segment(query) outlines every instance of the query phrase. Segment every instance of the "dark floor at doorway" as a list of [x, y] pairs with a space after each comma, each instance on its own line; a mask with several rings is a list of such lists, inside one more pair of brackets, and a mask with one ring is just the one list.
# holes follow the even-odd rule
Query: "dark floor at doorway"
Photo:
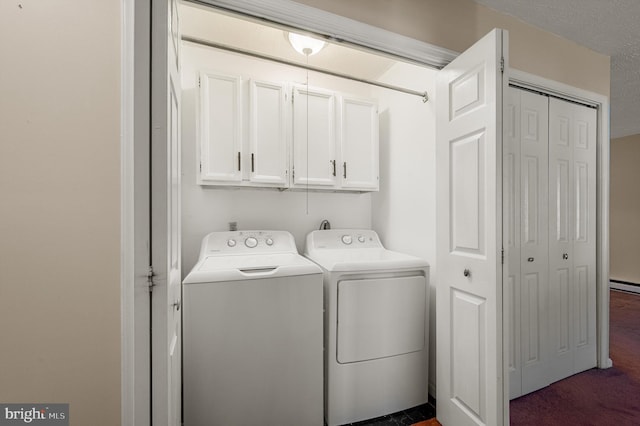
[[430, 403], [428, 403], [396, 413], [368, 420], [349, 424], [351, 426], [409, 426], [415, 423], [435, 417], [435, 407]]

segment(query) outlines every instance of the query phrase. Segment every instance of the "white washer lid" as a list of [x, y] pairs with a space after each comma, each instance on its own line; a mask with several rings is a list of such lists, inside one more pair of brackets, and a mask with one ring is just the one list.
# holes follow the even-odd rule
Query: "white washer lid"
[[208, 256], [198, 262], [184, 280], [182, 284], [192, 284], [214, 282], [244, 280], [318, 274], [322, 272], [319, 267], [307, 259], [297, 254], [291, 253], [276, 253], [271, 254]]
[[380, 248], [366, 248], [362, 249], [324, 249], [316, 250], [306, 256], [328, 271], [332, 272], [361, 270], [374, 271], [396, 269], [419, 269], [427, 267], [428, 263], [421, 258]]

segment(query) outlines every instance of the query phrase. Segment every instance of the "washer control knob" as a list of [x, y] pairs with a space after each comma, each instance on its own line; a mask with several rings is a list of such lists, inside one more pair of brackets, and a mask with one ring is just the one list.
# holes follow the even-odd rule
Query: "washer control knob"
[[230, 239], [227, 241], [227, 245], [230, 247], [235, 247], [236, 245], [236, 241], [234, 239]]
[[266, 241], [265, 241], [268, 246], [272, 246], [274, 243], [273, 239], [271, 238], [267, 238]]
[[257, 246], [258, 242], [258, 240], [254, 237], [247, 237], [245, 241], [245, 245], [249, 248], [254, 248]]
[[358, 240], [360, 243], [364, 243], [365, 241], [365, 237], [361, 235], [358, 236]]
[[348, 245], [352, 244], [352, 237], [349, 235], [343, 235], [341, 239], [344, 244]]

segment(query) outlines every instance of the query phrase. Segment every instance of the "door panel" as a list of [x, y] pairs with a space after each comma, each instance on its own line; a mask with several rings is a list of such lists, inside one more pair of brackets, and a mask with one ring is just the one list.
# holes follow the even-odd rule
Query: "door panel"
[[152, 125], [151, 148], [151, 259], [154, 270], [152, 299], [151, 303], [152, 347], [151, 380], [152, 392], [152, 424], [181, 425], [181, 314], [179, 310], [181, 303], [181, 264], [180, 161], [180, 117], [181, 113], [180, 60], [180, 39], [177, 0], [163, 0], [152, 3], [152, 60], [151, 115]]
[[437, 245], [437, 261], [439, 268], [437, 327], [437, 383], [438, 417], [443, 425], [500, 425], [504, 423], [504, 376], [502, 331], [503, 317], [501, 248], [502, 244], [502, 97], [506, 90], [500, 68], [504, 33], [495, 29], [439, 72], [436, 86], [437, 140]]
[[287, 186], [287, 141], [285, 107], [286, 97], [285, 85], [254, 80], [250, 82], [250, 153], [251, 157], [250, 180], [254, 182], [275, 184], [283, 187]]
[[505, 150], [504, 171], [505, 175], [504, 188], [504, 198], [506, 213], [506, 247], [508, 267], [508, 274], [507, 285], [505, 289], [505, 299], [509, 304], [508, 317], [505, 322], [508, 331], [509, 343], [509, 362], [508, 366], [509, 380], [509, 394], [510, 400], [522, 395], [521, 345], [521, 323], [520, 319], [521, 281], [521, 220], [520, 197], [520, 159], [521, 95], [522, 91], [509, 87], [505, 118]]
[[335, 186], [336, 180], [336, 166], [335, 109], [335, 97], [332, 93], [304, 87], [294, 87], [293, 94], [293, 163], [294, 185]]
[[583, 106], [556, 99], [550, 99], [550, 196], [549, 200], [551, 216], [549, 255], [551, 276], [550, 285], [550, 319], [555, 326], [551, 328], [553, 348], [551, 381], [555, 381], [596, 366], [596, 240], [596, 110]]
[[548, 356], [548, 329], [549, 325], [547, 312], [548, 300], [548, 122], [548, 97], [521, 90], [521, 113], [520, 117], [522, 133], [520, 137], [521, 168], [520, 185], [521, 230], [521, 255], [520, 259], [522, 279], [521, 299], [522, 367], [522, 394], [530, 393], [549, 384], [546, 372]]

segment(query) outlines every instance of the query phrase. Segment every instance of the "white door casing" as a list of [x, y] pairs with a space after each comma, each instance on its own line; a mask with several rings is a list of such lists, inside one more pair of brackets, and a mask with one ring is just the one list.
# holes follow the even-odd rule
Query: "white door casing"
[[[152, 390], [152, 424], [176, 426], [181, 423], [181, 304], [180, 177], [180, 102], [181, 98], [180, 73], [180, 38], [177, 0], [160, 0], [152, 3], [152, 60], [151, 117], [152, 123], [151, 146], [151, 257], [154, 272], [151, 308], [152, 340], [151, 386]], [[154, 27], [157, 22], [169, 22], [166, 26]]]
[[437, 262], [439, 273], [437, 297], [437, 386], [438, 418], [444, 426], [485, 425], [502, 425], [505, 421], [505, 377], [503, 335], [503, 268], [501, 256], [503, 231], [502, 174], [502, 109], [507, 80], [501, 70], [501, 63], [506, 64], [506, 32], [496, 29], [480, 40], [439, 72], [436, 87], [437, 143]]

